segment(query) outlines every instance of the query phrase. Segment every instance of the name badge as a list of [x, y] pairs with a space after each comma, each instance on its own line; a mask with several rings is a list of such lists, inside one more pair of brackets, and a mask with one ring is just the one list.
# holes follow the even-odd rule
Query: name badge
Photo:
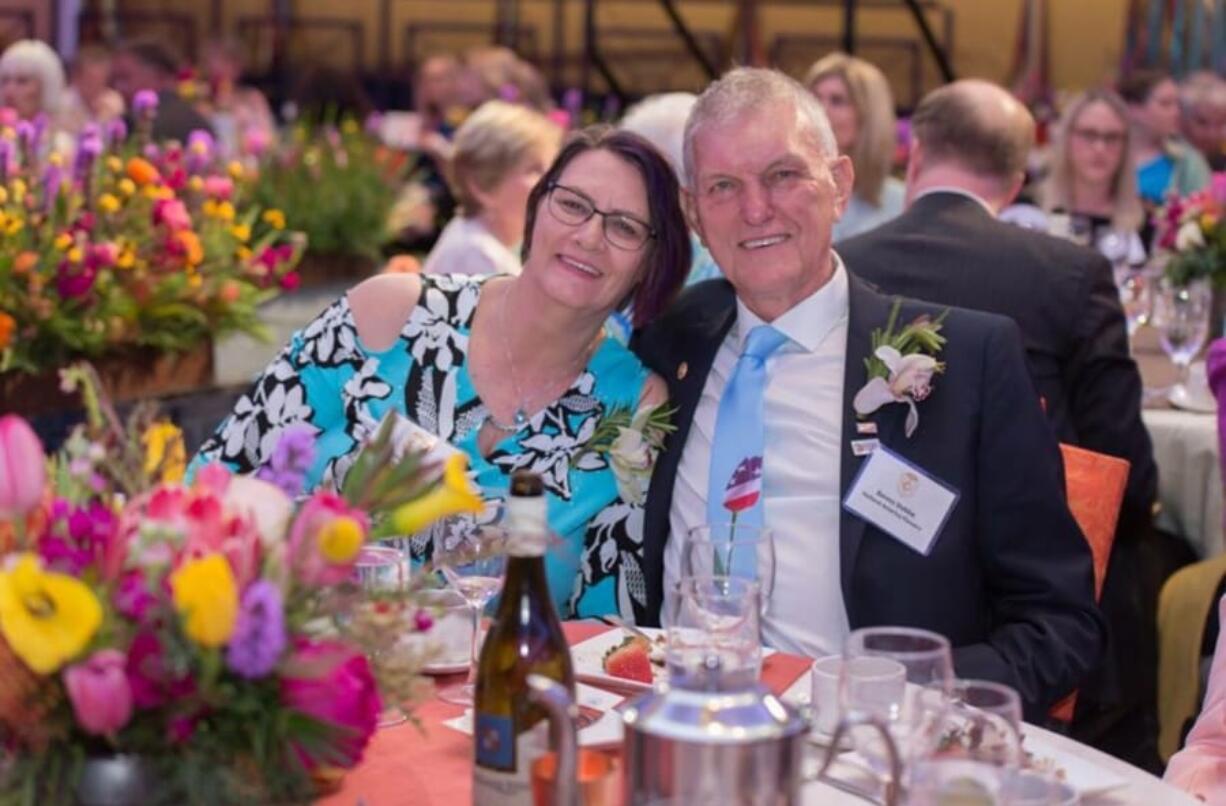
[[959, 493], [879, 444], [862, 466], [843, 503], [844, 508], [882, 530], [914, 550], [926, 556], [958, 499]]

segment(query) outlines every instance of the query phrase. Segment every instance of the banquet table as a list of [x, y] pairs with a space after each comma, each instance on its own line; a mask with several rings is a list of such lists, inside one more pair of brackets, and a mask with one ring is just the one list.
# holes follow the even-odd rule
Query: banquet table
[[[471, 802], [472, 748], [471, 737], [441, 724], [461, 714], [463, 709], [434, 698], [415, 709], [421, 728], [409, 723], [377, 730], [360, 765], [345, 776], [339, 790], [320, 801], [320, 806], [462, 806]], [[1127, 783], [1107, 793], [1082, 799], [1089, 806], [1193, 806], [1200, 803], [1151, 775], [1093, 749], [1029, 725], [1026, 732], [1037, 731], [1063, 752], [1107, 769]], [[763, 680], [772, 690], [790, 700], [803, 700], [808, 690], [809, 659], [777, 653], [764, 659]], [[817, 781], [804, 786], [801, 803], [807, 806], [865, 806], [866, 800]], [[571, 645], [610, 629], [602, 624], [587, 622], [568, 622], [564, 627]]]

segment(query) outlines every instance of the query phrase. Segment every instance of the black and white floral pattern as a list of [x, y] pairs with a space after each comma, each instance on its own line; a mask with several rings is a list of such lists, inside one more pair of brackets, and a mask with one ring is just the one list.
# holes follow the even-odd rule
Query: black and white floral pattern
[[303, 329], [301, 333], [302, 343], [295, 362], [300, 367], [310, 366], [331, 367], [360, 363], [365, 359], [346, 296], [330, 306]]
[[616, 599], [620, 617], [641, 623], [647, 617], [646, 584], [642, 564], [643, 508], [618, 501], [598, 513], [586, 530], [578, 575], [575, 580], [569, 608], [574, 612], [585, 590], [610, 577], [615, 577], [617, 586]]

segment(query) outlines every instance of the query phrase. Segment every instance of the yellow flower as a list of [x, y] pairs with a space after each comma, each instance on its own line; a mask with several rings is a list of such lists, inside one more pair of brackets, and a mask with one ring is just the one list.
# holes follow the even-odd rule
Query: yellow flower
[[234, 238], [241, 242], [245, 243], [250, 239], [251, 235], [250, 227], [244, 224], [232, 226], [230, 231]]
[[189, 230], [183, 230], [175, 233], [175, 236], [183, 247], [185, 251], [186, 260], [189, 266], [194, 267], [199, 265], [203, 260], [204, 256], [203, 247], [199, 238], [195, 233]]
[[353, 561], [364, 542], [365, 536], [363, 528], [353, 517], [341, 516], [330, 521], [318, 532], [317, 540], [320, 554], [329, 562], [335, 565], [342, 565]]
[[118, 198], [112, 194], [108, 193], [103, 193], [98, 200], [98, 206], [101, 211], [105, 213], [115, 213], [120, 209], [121, 204]]
[[232, 221], [235, 217], [235, 208], [229, 201], [223, 201], [217, 205], [216, 212], [218, 218], [227, 222]]
[[202, 203], [201, 209], [205, 216], [212, 217], [216, 217], [218, 214], [218, 203], [212, 199], [208, 199]]
[[117, 184], [118, 191], [127, 196], [130, 196], [136, 192], [136, 184], [130, 179], [125, 177], [119, 180]]
[[347, 119], [341, 123], [341, 131], [346, 134], [354, 134], [358, 132], [359, 128], [357, 122], [352, 119]]
[[9, 237], [14, 236], [20, 233], [24, 227], [24, 223], [21, 219], [14, 217], [7, 223], [6, 233]]
[[24, 180], [17, 178], [13, 180], [11, 186], [12, 194], [15, 201], [19, 203], [23, 201], [28, 188]]
[[415, 534], [442, 518], [463, 512], [480, 513], [484, 508], [485, 502], [472, 486], [466, 474], [467, 460], [466, 455], [455, 453], [448, 458], [445, 465], [442, 483], [429, 492], [417, 499], [401, 506], [393, 513], [393, 524], [399, 534], [410, 535]]
[[63, 232], [56, 236], [53, 242], [54, 247], [60, 251], [65, 251], [72, 247], [74, 241], [72, 235], [66, 232]]
[[205, 186], [202, 178], [198, 176], [192, 176], [188, 183], [190, 189], [195, 192], [201, 192]]
[[64, 159], [62, 154], [58, 152], [52, 152], [47, 156], [46, 160], [49, 165], [59, 167], [63, 167]]
[[284, 229], [286, 225], [284, 213], [278, 209], [271, 208], [263, 212], [262, 218], [264, 222], [269, 224], [273, 229], [280, 230]]
[[124, 269], [129, 269], [135, 264], [135, 256], [131, 249], [126, 247], [121, 250], [116, 262], [117, 267]]
[[108, 170], [114, 173], [120, 173], [123, 169], [123, 162], [118, 156], [111, 156], [106, 159], [105, 164]]
[[84, 650], [100, 626], [103, 613], [101, 605], [92, 590], [80, 580], [64, 574], [44, 572], [34, 553], [24, 553], [8, 571], [0, 572], [0, 632], [18, 657], [34, 672], [44, 675], [53, 673]]
[[8, 192], [4, 187], [0, 186], [0, 204], [5, 204], [8, 200]]
[[232, 178], [237, 180], [243, 178], [244, 170], [242, 163], [234, 159], [233, 161], [229, 162], [227, 168], [228, 172]]
[[203, 283], [203, 278], [198, 273], [194, 273], [194, 269], [189, 268], [189, 272], [191, 272], [188, 277], [188, 287], [194, 290], [199, 289]]
[[186, 465], [185, 448], [181, 430], [170, 423], [165, 422], [154, 424], [147, 429], [142, 438], [145, 451], [144, 473], [152, 478], [160, 469], [160, 476], [157, 480], [164, 483], [178, 483], [183, 479]]
[[72, 263], [80, 263], [83, 258], [83, 254], [80, 248], [75, 246], [67, 251], [67, 259]]
[[239, 246], [236, 251], [236, 257], [241, 261], [248, 261], [252, 256], [252, 252], [247, 246]]
[[238, 612], [238, 596], [236, 583], [230, 565], [222, 555], [214, 553], [185, 563], [171, 578], [172, 593], [175, 606], [183, 620], [184, 633], [192, 640], [204, 647], [219, 647], [228, 641], [234, 629]]

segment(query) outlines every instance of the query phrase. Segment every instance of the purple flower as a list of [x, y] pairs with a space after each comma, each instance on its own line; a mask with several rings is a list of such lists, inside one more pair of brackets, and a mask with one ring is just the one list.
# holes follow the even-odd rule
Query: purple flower
[[62, 169], [58, 166], [50, 163], [46, 168], [43, 175], [44, 199], [45, 207], [48, 212], [53, 208], [59, 196], [62, 187], [64, 176]]
[[58, 500], [52, 504], [52, 521], [48, 530], [39, 543], [39, 553], [45, 565], [50, 568], [77, 576], [88, 567], [95, 565], [107, 555], [110, 541], [116, 538], [117, 521], [113, 512], [100, 502], [94, 501], [80, 507], [74, 507], [66, 501]]
[[133, 99], [133, 111], [136, 116], [142, 116], [155, 114], [159, 104], [159, 98], [155, 91], [148, 89], [137, 91]]
[[17, 123], [15, 128], [18, 140], [26, 147], [30, 146], [34, 139], [36, 132], [34, 125], [30, 121], [22, 120]]
[[161, 157], [161, 150], [156, 143], [148, 143], [143, 149], [143, 154], [147, 159], [156, 161]]
[[121, 118], [115, 118], [107, 123], [105, 133], [107, 144], [113, 148], [122, 142], [127, 138], [127, 126], [125, 121]]
[[216, 142], [212, 134], [205, 130], [192, 130], [188, 137], [186, 150], [189, 169], [195, 172], [203, 170], [214, 157], [216, 150]]
[[118, 612], [126, 618], [140, 624], [145, 624], [151, 611], [159, 602], [150, 590], [142, 573], [134, 570], [126, 573], [121, 577], [114, 594], [114, 603]]
[[83, 153], [87, 154], [91, 158], [97, 158], [102, 152], [104, 148], [101, 131], [97, 124], [92, 123], [88, 123], [83, 128], [78, 140], [77, 149], [78, 157]]
[[376, 111], [368, 115], [364, 123], [364, 129], [366, 133], [373, 136], [377, 136], [381, 132], [384, 121], [384, 115]]
[[306, 474], [315, 462], [315, 432], [312, 427], [302, 424], [289, 426], [284, 430], [274, 448], [269, 462], [257, 472], [257, 478], [274, 484], [283, 490], [287, 496], [294, 498], [302, 493]]
[[75, 266], [67, 261], [62, 261], [57, 268], [56, 285], [58, 294], [64, 299], [68, 300], [85, 296], [93, 287], [97, 272], [96, 268], [86, 263], [76, 264]]
[[237, 622], [227, 650], [226, 660], [228, 667], [241, 677], [254, 679], [266, 676], [275, 668], [287, 644], [287, 640], [280, 590], [269, 580], [258, 580], [250, 585], [243, 595]]

